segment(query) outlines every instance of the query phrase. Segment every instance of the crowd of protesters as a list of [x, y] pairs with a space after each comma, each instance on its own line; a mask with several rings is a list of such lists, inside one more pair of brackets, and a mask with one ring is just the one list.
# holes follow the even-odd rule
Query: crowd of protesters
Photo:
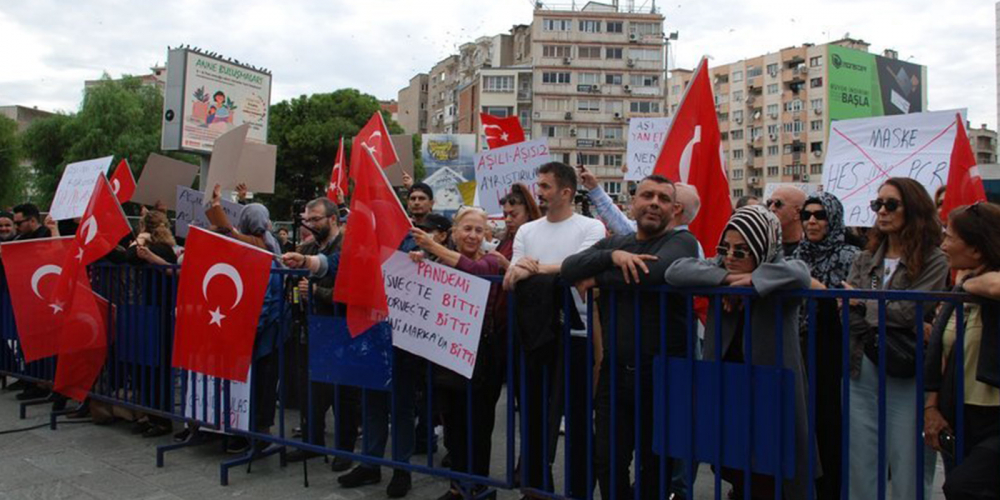
[[[444, 464], [456, 473], [490, 476], [497, 405], [508, 381], [512, 379], [522, 446], [514, 479], [529, 497], [555, 489], [553, 473], [560, 439], [570, 450], [564, 464], [567, 497], [582, 498], [595, 486], [604, 498], [657, 498], [663, 490], [680, 499], [695, 495], [684, 471], [699, 465], [672, 459], [663, 465], [653, 449], [655, 360], [658, 355], [782, 367], [793, 375], [795, 454], [795, 473], [786, 480], [724, 468], [718, 472], [732, 486], [732, 497], [806, 499], [809, 490], [822, 499], [874, 499], [881, 474], [892, 499], [930, 498], [939, 451], [945, 467], [944, 493], [948, 499], [1000, 497], [1000, 372], [997, 303], [1000, 291], [1000, 206], [983, 202], [954, 209], [941, 224], [941, 190], [933, 199], [919, 183], [907, 178], [885, 179], [870, 205], [877, 218], [872, 228], [845, 228], [843, 203], [831, 194], [780, 186], [766, 201], [752, 195], [739, 199], [718, 242], [698, 241], [689, 229], [701, 206], [696, 188], [654, 174], [637, 183], [627, 215], [616, 205], [587, 169], [553, 162], [540, 167], [535, 186], [516, 184], [502, 200], [502, 224], [478, 207], [463, 207], [449, 218], [434, 211], [434, 189], [405, 177], [401, 197], [414, 227], [399, 248], [417, 262], [427, 259], [474, 275], [494, 277], [471, 380], [394, 347], [391, 393], [309, 381], [308, 314], [342, 316], [345, 309], [332, 298], [349, 210], [323, 197], [309, 202], [299, 216], [300, 234], [275, 228], [264, 204], [246, 203], [237, 221], [230, 221], [221, 207], [222, 194], [216, 185], [206, 214], [213, 230], [274, 254], [273, 267], [307, 268], [310, 278], [287, 279], [272, 273], [253, 345], [252, 432], [269, 434], [275, 424], [279, 378], [284, 378], [289, 406], [302, 410], [294, 436], [311, 445], [327, 447], [327, 411], [334, 412], [334, 450], [382, 458], [390, 441], [394, 463], [438, 450], [436, 426], [443, 426]], [[174, 239], [165, 210], [143, 209], [137, 232], [106, 257], [109, 262], [156, 269], [166, 280], [177, 276], [169, 266], [183, 262], [183, 247]], [[0, 243], [73, 234], [72, 220], [57, 224], [29, 203], [0, 212]], [[781, 291], [808, 290], [967, 291], [973, 302], [858, 299], [791, 299]], [[331, 465], [344, 489], [381, 483], [381, 467], [336, 456]], [[678, 287], [751, 287], [756, 295], [723, 295], [690, 307], [684, 294], [640, 290], [657, 284]], [[171, 420], [159, 414], [135, 415], [134, 432], [155, 438], [173, 432]], [[405, 497], [413, 486], [409, 470], [395, 469], [385, 492], [389, 498]], [[482, 494], [483, 486], [454, 479], [441, 500]], [[44, 385], [19, 383], [19, 399], [55, 398]], [[575, 201], [582, 186], [598, 218], [578, 214]], [[233, 440], [230, 451], [256, 453], [267, 443]], [[918, 418], [918, 371], [924, 371], [923, 419]], [[288, 454], [291, 462], [322, 456], [304, 448]], [[179, 440], [195, 439], [199, 430], [189, 426], [174, 436]], [[915, 365], [916, 345], [926, 345], [925, 367]], [[169, 413], [165, 399], [154, 394], [146, 402]], [[508, 330], [515, 333], [515, 359], [508, 359]], [[815, 425], [809, 419], [810, 390], [815, 394]], [[169, 345], [162, 345], [160, 362], [169, 366]], [[847, 404], [848, 433], [844, 435], [842, 402]], [[716, 245], [714, 258], [705, 258], [704, 245]], [[588, 460], [592, 460], [595, 484], [588, 484]], [[587, 415], [588, 390], [593, 397], [592, 415]], [[155, 386], [163, 383], [153, 372], [146, 374]], [[664, 467], [671, 484], [659, 484]], [[298, 304], [289, 314], [282, 301]], [[147, 302], [155, 293], [139, 292]], [[96, 421], [98, 402], [90, 402]], [[586, 306], [590, 293], [597, 307]]]

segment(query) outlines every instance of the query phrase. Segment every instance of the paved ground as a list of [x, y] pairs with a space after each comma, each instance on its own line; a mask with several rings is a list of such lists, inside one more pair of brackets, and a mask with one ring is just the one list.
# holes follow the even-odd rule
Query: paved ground
[[[73, 499], [77, 498], [124, 499], [181, 499], [202, 500], [228, 497], [274, 499], [383, 499], [390, 472], [384, 469], [382, 485], [350, 490], [340, 488], [333, 473], [319, 460], [311, 460], [309, 467], [310, 488], [303, 488], [302, 464], [292, 464], [285, 468], [280, 467], [277, 456], [254, 462], [251, 474], [244, 467], [231, 470], [229, 487], [219, 485], [219, 463], [233, 457], [222, 452], [218, 442], [167, 453], [165, 468], [155, 467], [155, 446], [171, 442], [171, 438], [145, 439], [130, 434], [130, 424], [122, 422], [106, 426], [88, 424], [63, 424], [55, 431], [44, 428], [22, 432], [0, 434], [0, 499]], [[48, 423], [48, 408], [41, 406], [30, 407], [26, 420], [18, 420], [18, 405], [12, 392], [2, 391], [0, 395], [0, 432]], [[447, 489], [447, 481], [414, 474], [414, 487], [408, 499], [435, 499]], [[713, 479], [706, 466], [700, 469], [696, 499], [714, 499]], [[494, 448], [495, 463], [504, 464], [503, 421], [499, 419]], [[520, 498], [515, 492], [501, 492], [500, 499]], [[290, 411], [286, 417], [291, 423], [298, 420]], [[935, 498], [943, 498], [937, 486]], [[561, 481], [561, 473], [556, 470], [556, 481]], [[503, 412], [504, 397], [497, 412]], [[938, 485], [943, 476], [938, 472]]]

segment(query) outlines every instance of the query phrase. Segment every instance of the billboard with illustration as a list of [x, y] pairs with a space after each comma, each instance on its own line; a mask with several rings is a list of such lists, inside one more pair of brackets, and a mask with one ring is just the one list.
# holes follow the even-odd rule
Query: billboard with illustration
[[829, 116], [833, 120], [905, 114], [921, 112], [926, 109], [926, 67], [836, 45], [828, 45], [828, 60]]
[[441, 212], [450, 212], [458, 209], [462, 204], [463, 199], [458, 185], [475, 179], [476, 134], [423, 134], [422, 139], [422, 154], [426, 175], [424, 181], [434, 190], [435, 198], [434, 210]]
[[163, 131], [162, 145], [164, 150], [181, 150], [199, 153], [211, 153], [215, 139], [243, 123], [249, 125], [247, 141], [265, 144], [267, 137], [268, 109], [270, 100], [271, 74], [250, 67], [186, 49], [172, 49], [168, 56], [168, 78], [164, 102]]

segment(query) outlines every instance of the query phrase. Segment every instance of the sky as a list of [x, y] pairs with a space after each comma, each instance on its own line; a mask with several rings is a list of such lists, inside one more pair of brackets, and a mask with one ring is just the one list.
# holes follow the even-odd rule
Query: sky
[[[439, 0], [211, 1], [88, 0], [84, 1], [0, 1], [0, 105], [18, 104], [47, 110], [76, 111], [82, 98], [83, 81], [109, 75], [149, 73], [149, 66], [166, 61], [167, 47], [188, 44], [269, 69], [273, 74], [272, 102], [351, 86], [382, 99], [393, 99], [415, 73], [425, 72], [464, 43], [480, 36], [507, 33], [514, 24], [530, 24], [534, 7], [532, 0]], [[678, 31], [679, 39], [671, 44], [671, 67], [693, 68], [703, 54], [711, 57], [711, 65], [728, 63], [805, 43], [825, 43], [849, 35], [871, 43], [870, 52], [895, 49], [901, 59], [928, 66], [928, 109], [935, 110], [966, 108], [974, 128], [984, 124], [997, 129], [995, 7], [992, 0], [715, 0], [655, 2], [665, 19], [666, 32]], [[648, 0], [620, 1], [647, 11], [653, 4]], [[551, 8], [568, 8], [571, 2], [564, 0]]]

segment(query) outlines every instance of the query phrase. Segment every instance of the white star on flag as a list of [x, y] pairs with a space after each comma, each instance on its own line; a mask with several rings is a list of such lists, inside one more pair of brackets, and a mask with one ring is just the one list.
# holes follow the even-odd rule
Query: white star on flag
[[84, 255], [84, 251], [82, 247], [80, 248], [78, 248], [78, 252], [75, 258], [81, 263]]
[[211, 316], [210, 320], [209, 325], [215, 324], [221, 327], [221, 320], [227, 317], [221, 313], [219, 306], [213, 311], [209, 311]]
[[506, 132], [503, 132], [500, 136], [501, 140], [503, 141], [507, 141], [509, 136], [508, 135]]
[[53, 314], [57, 314], [63, 312], [63, 305], [61, 302], [57, 301], [56, 302], [49, 305], [49, 307], [53, 309]]

